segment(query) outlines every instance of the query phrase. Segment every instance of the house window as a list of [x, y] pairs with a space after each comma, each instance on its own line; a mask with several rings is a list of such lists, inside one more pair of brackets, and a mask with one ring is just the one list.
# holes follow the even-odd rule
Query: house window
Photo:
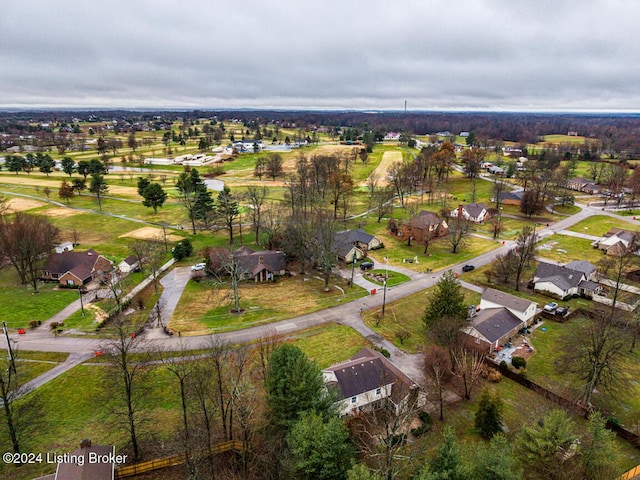
[[355, 396], [353, 397], [351, 397], [351, 403], [354, 404], [356, 403], [357, 399], [357, 397]]
[[75, 284], [73, 280], [69, 279], [70, 280], [66, 280], [68, 281], [66, 282], [68, 286], [74, 286]]
[[376, 395], [381, 395], [381, 388], [377, 388], [376, 391]]
[[51, 278], [54, 279], [59, 279], [60, 275], [56, 273], [52, 273], [54, 274], [51, 274]]

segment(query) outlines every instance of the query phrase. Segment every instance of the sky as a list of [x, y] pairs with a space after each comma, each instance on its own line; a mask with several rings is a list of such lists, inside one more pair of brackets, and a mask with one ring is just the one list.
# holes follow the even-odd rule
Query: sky
[[640, 2], [635, 0], [459, 0], [455, 2], [424, 0], [325, 0], [321, 2], [298, 0], [221, 0], [0, 0], [0, 108], [136, 108], [225, 109], [242, 108], [403, 110], [406, 101], [408, 110], [565, 111], [640, 112]]

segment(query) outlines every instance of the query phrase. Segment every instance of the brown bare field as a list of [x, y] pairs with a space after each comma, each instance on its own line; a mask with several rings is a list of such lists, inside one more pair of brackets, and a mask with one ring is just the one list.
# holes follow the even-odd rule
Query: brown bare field
[[57, 217], [55, 218], [66, 217], [76, 215], [84, 212], [79, 211], [71, 208], [57, 207], [46, 210], [45, 214], [50, 217]]
[[[14, 185], [37, 186], [43, 188], [48, 187], [53, 191], [57, 191], [60, 185], [60, 179], [53, 180], [47, 180], [40, 178], [35, 178], [27, 176], [14, 176], [2, 175], [0, 178], [0, 183], [10, 184]], [[109, 185], [109, 189], [108, 194], [117, 194], [125, 196], [137, 197], [137, 187], [132, 187], [113, 185]]]
[[[128, 238], [134, 238], [143, 240], [152, 239], [163, 239], [163, 233], [162, 229], [153, 227], [144, 227], [139, 229], [131, 231], [119, 236], [119, 238], [127, 237]], [[180, 241], [183, 237], [177, 235], [171, 234], [167, 234], [167, 241]]]
[[403, 159], [402, 152], [398, 151], [386, 151], [383, 155], [380, 163], [374, 171], [375, 174], [378, 178], [379, 185], [388, 185], [387, 174], [388, 168], [394, 163], [400, 161], [401, 163]]
[[28, 210], [40, 207], [46, 205], [46, 203], [35, 200], [26, 198], [14, 197], [9, 199], [7, 203], [8, 206], [7, 213], [14, 213]]

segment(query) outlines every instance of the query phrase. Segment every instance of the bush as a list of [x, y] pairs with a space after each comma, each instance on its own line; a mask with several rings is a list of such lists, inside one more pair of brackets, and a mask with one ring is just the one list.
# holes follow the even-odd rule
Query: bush
[[500, 362], [500, 366], [504, 368], [508, 368], [508, 365], [506, 361], [504, 360], [503, 360]]
[[60, 323], [53, 321], [55, 322], [51, 322], [49, 326], [50, 326], [51, 330], [54, 330], [58, 328], [59, 324]]
[[384, 348], [376, 346], [374, 346], [373, 349], [377, 351], [387, 358], [390, 358], [391, 356], [390, 352]]
[[189, 239], [184, 239], [179, 242], [172, 250], [173, 257], [178, 261], [180, 261], [185, 258], [191, 255], [193, 250], [193, 247]]
[[29, 323], [29, 327], [32, 329], [36, 328], [40, 323], [36, 320], [31, 320]]
[[499, 371], [495, 370], [490, 370], [487, 375], [487, 380], [492, 383], [499, 383], [502, 379], [502, 375]]
[[513, 356], [511, 362], [514, 368], [518, 369], [527, 367], [526, 366], [526, 360], [522, 357], [517, 356]]

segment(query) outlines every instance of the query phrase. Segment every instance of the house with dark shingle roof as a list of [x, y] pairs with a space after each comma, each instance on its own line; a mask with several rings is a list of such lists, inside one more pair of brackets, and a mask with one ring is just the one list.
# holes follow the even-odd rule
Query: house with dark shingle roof
[[120, 455], [116, 456], [114, 446], [92, 446], [90, 441], [84, 440], [79, 449], [62, 458], [68, 461], [58, 463], [57, 469], [55, 474], [45, 478], [49, 478], [52, 480], [113, 480], [115, 477], [115, 466], [111, 459], [123, 458]]
[[118, 270], [122, 273], [129, 273], [140, 269], [140, 263], [136, 255], [130, 255], [122, 260], [118, 265]]
[[388, 359], [378, 352], [368, 348], [364, 348], [348, 361], [329, 367], [322, 372], [325, 383], [329, 389], [334, 389], [338, 397], [337, 405], [341, 416], [356, 413], [360, 411], [369, 411], [383, 406], [390, 403], [397, 412], [401, 411], [406, 405], [412, 395], [417, 395], [418, 386]]
[[603, 238], [592, 243], [592, 245], [597, 248], [604, 251], [608, 255], [622, 255], [630, 248], [634, 249], [637, 241], [637, 233], [626, 230], [617, 228], [611, 228], [608, 232], [604, 234]]
[[540, 262], [534, 274], [533, 282], [535, 290], [562, 299], [575, 295], [579, 295], [591, 298], [594, 293], [598, 293], [601, 289], [600, 285], [594, 281], [596, 274], [596, 267], [589, 262], [583, 260], [571, 262], [565, 265], [557, 265], [545, 262]]
[[85, 251], [67, 251], [60, 253], [52, 253], [47, 260], [42, 268], [43, 272], [41, 278], [46, 281], [57, 281], [60, 285], [69, 286], [81, 286], [111, 271], [113, 267], [112, 262], [92, 249]]
[[457, 218], [460, 214], [466, 220], [476, 223], [481, 223], [489, 219], [490, 217], [486, 204], [482, 203], [471, 203], [466, 205], [460, 204], [459, 207], [451, 211], [451, 217]]
[[482, 295], [478, 312], [470, 319], [472, 323], [462, 329], [463, 333], [470, 337], [479, 349], [489, 353], [515, 336], [520, 329], [533, 323], [537, 310], [537, 304], [528, 300], [508, 294], [488, 287]]
[[410, 236], [419, 241], [427, 237], [433, 238], [440, 237], [447, 235], [449, 231], [446, 221], [433, 212], [423, 210], [417, 215], [405, 222], [402, 226], [402, 235], [406, 237]]
[[[277, 276], [284, 276], [287, 272], [287, 266], [284, 252], [280, 251], [272, 250], [255, 251], [246, 246], [241, 246], [232, 253], [234, 259], [237, 263], [243, 280], [248, 280], [252, 279], [256, 282], [274, 281]], [[212, 249], [209, 254], [210, 262], [210, 270], [215, 271], [220, 270], [221, 266], [230, 252], [225, 249]]]
[[524, 191], [518, 191], [514, 192], [509, 191], [505, 192], [500, 192], [499, 197], [501, 204], [506, 205], [511, 205], [520, 206], [524, 195]]
[[376, 237], [367, 233], [361, 229], [349, 230], [338, 232], [334, 235], [334, 247], [338, 259], [347, 263], [352, 263], [354, 258], [361, 259], [365, 257], [367, 251], [383, 247], [382, 242]]

